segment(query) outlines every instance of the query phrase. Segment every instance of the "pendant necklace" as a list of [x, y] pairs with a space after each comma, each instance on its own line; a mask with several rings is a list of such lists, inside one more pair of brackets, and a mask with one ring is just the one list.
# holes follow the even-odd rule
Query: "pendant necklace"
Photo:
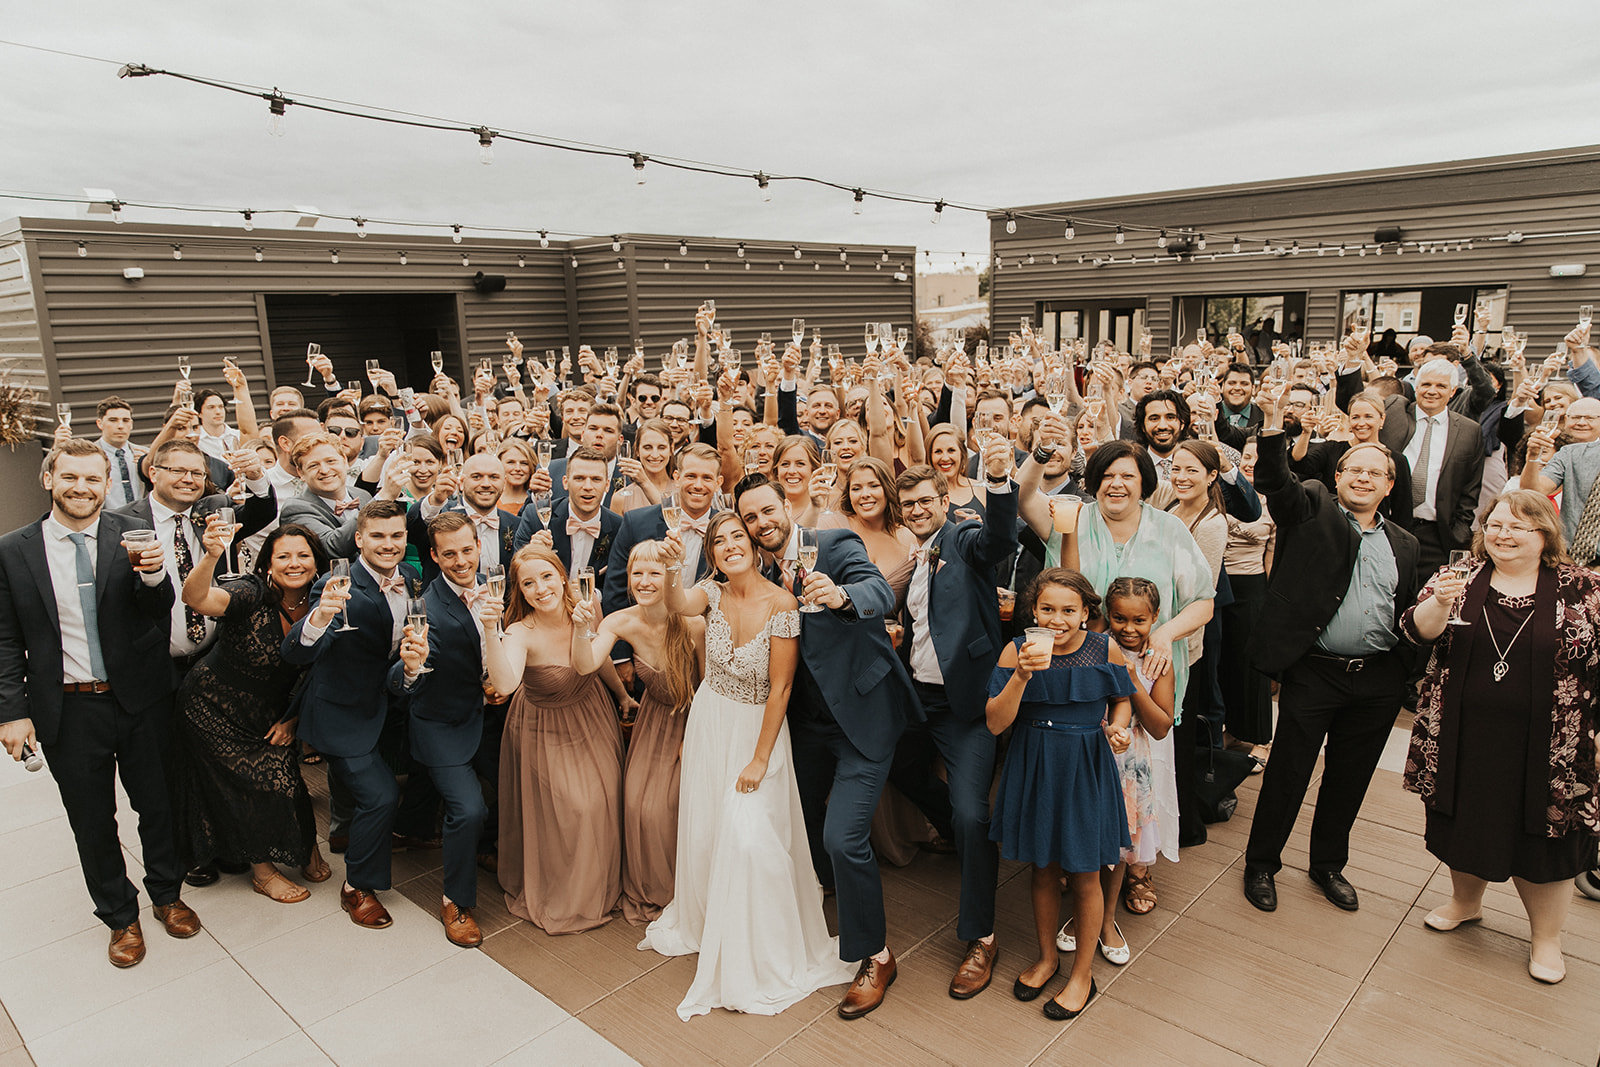
[[1502, 681], [1509, 671], [1509, 666], [1506, 661], [1509, 653], [1537, 609], [1531, 610], [1503, 650], [1501, 648], [1494, 634], [1485, 606], [1482, 611], [1487, 631], [1498, 657], [1492, 668], [1493, 680], [1497, 683]]

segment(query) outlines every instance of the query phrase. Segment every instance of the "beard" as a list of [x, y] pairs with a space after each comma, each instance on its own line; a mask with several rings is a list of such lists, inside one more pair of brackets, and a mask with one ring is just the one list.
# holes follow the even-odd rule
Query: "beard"
[[1296, 438], [1302, 434], [1304, 427], [1299, 417], [1286, 414], [1283, 418], [1283, 429], [1286, 435], [1291, 439]]

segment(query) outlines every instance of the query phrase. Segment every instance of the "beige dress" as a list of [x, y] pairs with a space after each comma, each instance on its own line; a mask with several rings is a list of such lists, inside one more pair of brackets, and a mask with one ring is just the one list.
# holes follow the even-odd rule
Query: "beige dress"
[[565, 665], [528, 666], [508, 709], [500, 762], [499, 878], [509, 911], [552, 934], [579, 932], [608, 922], [622, 894], [622, 738], [614, 706], [598, 674], [585, 676]]
[[644, 687], [627, 754], [623, 788], [623, 830], [624, 866], [622, 907], [624, 916], [630, 923], [641, 924], [654, 920], [673, 897], [682, 745], [687, 721], [687, 708], [674, 712], [660, 674], [650, 665], [634, 657], [636, 675]]

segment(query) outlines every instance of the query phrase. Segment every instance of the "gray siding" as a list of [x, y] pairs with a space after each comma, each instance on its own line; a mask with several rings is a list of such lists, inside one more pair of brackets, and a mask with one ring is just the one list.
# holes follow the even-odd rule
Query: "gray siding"
[[[7, 372], [13, 384], [35, 388], [43, 405], [48, 405], [51, 398], [31, 275], [26, 258], [27, 249], [18, 232], [0, 234], [0, 370]], [[45, 416], [48, 406], [40, 408], [40, 430], [46, 432], [53, 430], [53, 415]], [[84, 418], [83, 411], [74, 410], [75, 420]], [[92, 417], [92, 404], [87, 413]]]

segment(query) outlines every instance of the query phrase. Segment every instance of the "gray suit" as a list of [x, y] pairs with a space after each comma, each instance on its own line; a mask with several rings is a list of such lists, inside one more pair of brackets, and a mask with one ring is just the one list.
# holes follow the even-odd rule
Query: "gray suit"
[[[342, 516], [336, 515], [330, 503], [318, 495], [308, 492], [283, 501], [279, 513], [279, 525], [294, 523], [303, 524], [316, 535], [324, 550], [332, 558], [353, 559], [357, 553], [354, 539], [358, 510], [349, 510]], [[364, 505], [373, 498], [361, 489], [349, 489], [350, 495]]]

